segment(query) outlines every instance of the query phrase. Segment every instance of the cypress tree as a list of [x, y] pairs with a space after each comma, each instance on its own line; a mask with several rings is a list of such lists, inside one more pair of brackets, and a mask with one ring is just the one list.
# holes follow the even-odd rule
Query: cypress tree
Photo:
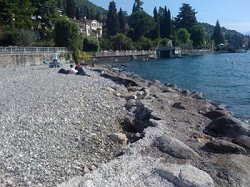
[[68, 17], [73, 18], [76, 16], [76, 5], [74, 0], [66, 0], [66, 13]]
[[153, 13], [154, 19], [157, 24], [158, 21], [158, 12], [156, 6], [153, 11]]
[[219, 22], [218, 20], [216, 23], [215, 29], [214, 27], [214, 32], [212, 37], [214, 41], [216, 46], [221, 45], [219, 44], [224, 44], [225, 42], [224, 36], [223, 36]]
[[106, 24], [108, 37], [109, 36], [113, 36], [116, 35], [119, 30], [119, 21], [117, 13], [116, 5], [114, 1], [111, 1], [109, 5], [109, 9], [108, 11]]
[[124, 33], [126, 32], [126, 19], [124, 13], [120, 7], [120, 9], [118, 15], [119, 21], [119, 25], [120, 27], [119, 32]]
[[173, 28], [172, 23], [171, 14], [170, 10], [168, 10], [166, 16], [167, 25], [167, 29], [166, 34], [168, 38], [171, 38], [172, 36], [172, 32]]

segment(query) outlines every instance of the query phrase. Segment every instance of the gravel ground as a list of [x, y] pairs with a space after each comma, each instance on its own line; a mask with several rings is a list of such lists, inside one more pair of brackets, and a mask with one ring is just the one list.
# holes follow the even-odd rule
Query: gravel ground
[[111, 81], [100, 77], [96, 72], [86, 70], [90, 77], [84, 76], [69, 75], [57, 74], [58, 69], [49, 69], [44, 66], [39, 67], [13, 68], [0, 69], [0, 168], [0, 184], [11, 184], [14, 186], [34, 186], [38, 185], [49, 186], [54, 186], [74, 176], [78, 176], [83, 174], [84, 167], [96, 166], [113, 158], [116, 151], [121, 147], [113, 143], [106, 135], [112, 132], [117, 132], [119, 129], [119, 125], [116, 120], [123, 112], [123, 106], [125, 102], [111, 93], [110, 87], [120, 90], [125, 89]]

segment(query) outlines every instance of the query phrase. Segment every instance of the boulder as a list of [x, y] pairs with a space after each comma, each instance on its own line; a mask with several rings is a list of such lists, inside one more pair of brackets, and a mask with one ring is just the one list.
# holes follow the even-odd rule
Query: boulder
[[155, 145], [161, 152], [166, 153], [174, 157], [182, 159], [196, 159], [200, 157], [198, 153], [197, 153], [191, 148], [179, 140], [172, 137], [162, 136], [155, 139]]
[[174, 103], [173, 106], [175, 108], [185, 110], [186, 109], [184, 105], [182, 103], [178, 102], [179, 103]]
[[119, 143], [125, 145], [128, 143], [128, 139], [126, 135], [122, 133], [114, 133], [107, 136], [111, 137], [109, 138], [112, 140], [117, 143]]
[[246, 150], [242, 147], [238, 145], [225, 140], [214, 140], [212, 141], [207, 143], [204, 147], [205, 150], [210, 151], [216, 153], [228, 154], [227, 153], [233, 154], [246, 153]]
[[165, 169], [160, 169], [156, 170], [159, 175], [163, 178], [165, 178], [169, 181], [175, 184], [176, 186], [181, 187], [214, 187], [214, 182], [210, 175], [203, 171], [191, 165], [183, 165], [171, 164], [167, 164], [169, 165], [163, 168]]
[[101, 76], [107, 79], [109, 79], [118, 84], [123, 85], [126, 87], [134, 87], [139, 85], [135, 82], [135, 81], [130, 78], [126, 77], [125, 78], [120, 76], [117, 74], [113, 72], [111, 74], [111, 72], [109, 73], [102, 73]]
[[204, 99], [204, 97], [202, 93], [197, 92], [193, 92], [189, 95], [193, 98], [198, 99]]
[[212, 120], [218, 119], [219, 118], [230, 114], [228, 111], [224, 110], [217, 110], [219, 109], [211, 111], [210, 111], [205, 114], [205, 116]]
[[125, 105], [125, 107], [129, 112], [131, 108], [136, 106], [137, 104], [137, 100], [133, 99], [129, 99], [129, 101], [128, 99]]
[[[216, 158], [214, 165], [217, 167], [210, 170], [211, 174], [211, 176], [218, 177], [220, 178], [222, 183], [221, 183], [217, 180], [219, 182], [218, 185], [219, 186], [241, 187], [249, 187], [250, 185], [250, 157], [246, 155], [238, 154], [229, 154], [231, 155], [226, 154], [222, 154]], [[227, 184], [223, 184], [223, 180], [227, 182]]]
[[113, 160], [108, 163], [104, 164], [99, 167], [95, 171], [88, 173], [83, 176], [79, 177], [75, 177], [64, 183], [57, 185], [59, 187], [133, 187], [137, 186], [146, 187], [162, 187], [160, 186], [169, 187], [176, 187], [173, 183], [168, 181], [167, 179], [160, 176], [154, 171], [163, 164], [157, 160], [153, 158], [137, 156], [122, 156], [118, 159]]
[[122, 156], [118, 159], [113, 160], [108, 163], [101, 165], [95, 170], [92, 172], [90, 172], [81, 177], [75, 177], [66, 182], [62, 184], [58, 185], [58, 187], [93, 187], [133, 187], [137, 186], [144, 187], [197, 187], [214, 187], [214, 183], [212, 178], [205, 172], [194, 167], [190, 165], [186, 165], [166, 164], [157, 159], [149, 157], [144, 157], [137, 155], [132, 156]]
[[184, 96], [188, 96], [192, 93], [188, 90], [182, 90], [181, 92]]
[[210, 135], [215, 136], [221, 136], [230, 137], [234, 138], [239, 136], [242, 135], [250, 136], [250, 126], [247, 124], [231, 116], [224, 116], [222, 117], [212, 121], [205, 129], [204, 132]]
[[235, 143], [248, 149], [250, 149], [250, 137], [248, 136], [246, 136], [242, 135], [244, 136], [239, 136], [234, 139], [233, 138], [233, 143]]

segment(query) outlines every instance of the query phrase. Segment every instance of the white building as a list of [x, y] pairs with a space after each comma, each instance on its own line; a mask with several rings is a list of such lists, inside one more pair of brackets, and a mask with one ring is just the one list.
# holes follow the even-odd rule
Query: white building
[[103, 27], [102, 23], [101, 23], [96, 20], [91, 20], [86, 19], [82, 20], [75, 20], [80, 30], [80, 33], [86, 36], [93, 36], [97, 38], [101, 38], [102, 36], [103, 28], [101, 27]]

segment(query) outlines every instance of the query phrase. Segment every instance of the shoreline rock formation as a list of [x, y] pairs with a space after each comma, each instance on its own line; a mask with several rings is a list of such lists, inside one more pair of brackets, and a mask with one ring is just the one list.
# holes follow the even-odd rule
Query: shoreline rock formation
[[247, 125], [239, 120], [232, 117], [230, 112], [225, 109], [221, 110], [218, 106], [202, 97], [199, 93], [192, 93], [186, 90], [182, 90], [174, 86], [156, 81], [151, 81], [129, 76], [124, 73], [119, 73], [104, 69], [95, 70], [103, 73], [100, 75], [128, 88], [126, 93], [115, 93], [116, 96], [127, 100], [125, 106], [127, 113], [124, 118], [120, 120], [122, 128], [130, 143], [122, 150], [118, 157], [108, 163], [102, 165], [94, 171], [81, 177], [77, 177], [58, 186], [60, 187], [95, 186], [158, 186], [185, 187], [189, 186], [206, 187], [214, 186], [219, 187], [246, 187], [250, 186], [249, 132]]

